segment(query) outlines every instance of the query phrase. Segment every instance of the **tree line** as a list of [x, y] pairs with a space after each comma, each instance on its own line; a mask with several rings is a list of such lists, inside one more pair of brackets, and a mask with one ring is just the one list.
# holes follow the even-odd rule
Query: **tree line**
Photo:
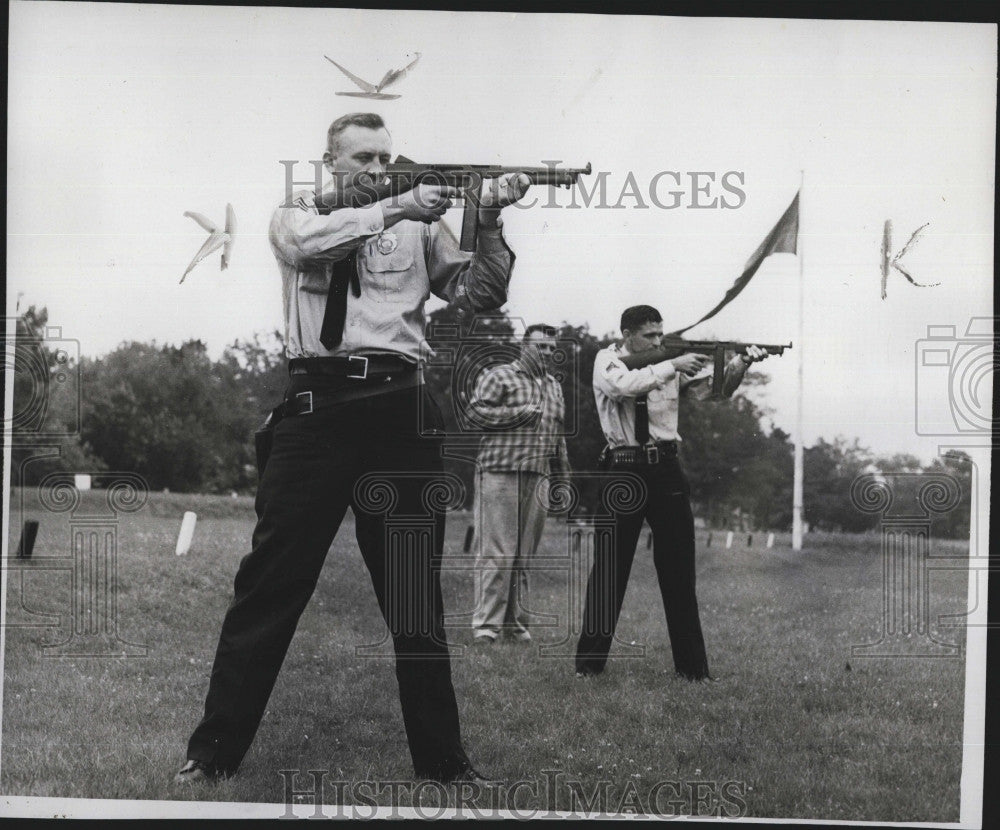
[[[217, 493], [253, 493], [257, 480], [252, 436], [269, 410], [280, 402], [287, 382], [283, 337], [277, 332], [234, 342], [214, 361], [201, 340], [190, 340], [178, 346], [126, 341], [109, 354], [94, 358], [76, 355], [45, 338], [48, 311], [31, 307], [18, 319], [16, 332], [11, 483], [33, 487], [51, 472], [131, 471], [143, 476], [152, 490]], [[766, 386], [767, 374], [752, 369], [740, 390], [727, 402], [689, 400], [681, 410], [682, 460], [691, 485], [695, 512], [711, 526], [756, 530], [787, 530], [792, 520], [793, 445], [789, 433], [768, 424], [768, 413], [749, 397], [750, 390]], [[934, 534], [957, 539], [968, 535], [972, 466], [966, 454], [954, 451], [925, 465], [912, 455], [878, 456], [854, 440], [838, 436], [804, 449], [804, 518], [812, 529], [861, 533], [877, 526], [880, 516], [858, 510], [850, 499], [851, 483], [862, 473], [944, 473], [959, 480], [961, 504], [934, 522]], [[427, 336], [438, 357], [426, 366], [425, 382], [441, 405], [447, 422], [446, 467], [462, 479], [471, 504], [478, 438], [462, 417], [462, 406], [481, 370], [516, 356], [517, 322], [504, 314], [476, 318], [473, 329], [446, 308], [432, 312]], [[590, 381], [596, 353], [613, 339], [566, 323], [558, 329], [560, 362], [556, 365], [567, 406], [568, 451], [574, 472], [594, 471], [603, 441]]]

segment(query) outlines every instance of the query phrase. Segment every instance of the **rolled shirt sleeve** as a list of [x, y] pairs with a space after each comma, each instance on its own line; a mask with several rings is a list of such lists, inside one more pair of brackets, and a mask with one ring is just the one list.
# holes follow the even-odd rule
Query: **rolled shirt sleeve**
[[593, 382], [594, 387], [608, 397], [614, 400], [646, 394], [654, 389], [660, 388], [675, 377], [676, 371], [670, 361], [664, 361], [638, 369], [629, 369], [609, 350], [602, 350], [595, 358]]
[[322, 215], [315, 210], [313, 199], [311, 194], [294, 196], [290, 207], [280, 207], [273, 215], [269, 230], [269, 238], [276, 256], [291, 265], [298, 266], [317, 261], [336, 261], [346, 256], [363, 239], [380, 233], [384, 227], [382, 210], [379, 204], [363, 208], [347, 208]]

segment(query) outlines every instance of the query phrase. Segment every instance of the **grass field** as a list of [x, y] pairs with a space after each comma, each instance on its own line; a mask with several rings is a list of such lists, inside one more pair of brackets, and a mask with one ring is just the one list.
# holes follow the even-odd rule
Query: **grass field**
[[[536, 629], [536, 642], [472, 649], [467, 617], [458, 616], [449, 632], [465, 745], [476, 766], [505, 782], [528, 781], [511, 802], [524, 809], [547, 806], [539, 786], [555, 780], [556, 809], [571, 810], [569, 781], [607, 810], [648, 807], [655, 784], [662, 781], [659, 810], [672, 798], [679, 813], [883, 821], [958, 821], [965, 659], [853, 658], [850, 646], [878, 640], [882, 627], [881, 538], [810, 535], [802, 552], [793, 552], [783, 536], [768, 550], [757, 533], [749, 549], [744, 534], [727, 551], [718, 532], [706, 548], [707, 531], [699, 531], [699, 599], [715, 684], [691, 684], [673, 676], [663, 612], [643, 532], [617, 637], [646, 648], [641, 657], [615, 659], [598, 679], [575, 679], [570, 657], [542, 656], [539, 647], [566, 639], [579, 620], [567, 618], [571, 586], [566, 569], [533, 573], [531, 610], [559, 615], [560, 624]], [[142, 657], [50, 657], [42, 648], [67, 636], [72, 594], [70, 572], [44, 567], [70, 552], [71, 517], [45, 511], [28, 495], [24, 515], [12, 495], [10, 550], [15, 550], [23, 518], [41, 520], [32, 563], [9, 566], [0, 786], [3, 794], [92, 798], [284, 803], [283, 770], [329, 770], [329, 781], [408, 781], [411, 774], [391, 659], [358, 657], [355, 646], [382, 642], [385, 631], [348, 517], [328, 557], [319, 586], [299, 625], [256, 741], [236, 778], [196, 792], [170, 783], [202, 707], [216, 641], [238, 561], [248, 548], [253, 519], [251, 499], [152, 494], [148, 506], [113, 525], [117, 540], [117, 613], [119, 637], [147, 648]], [[458, 615], [472, 611], [472, 578], [460, 552], [469, 514], [449, 516], [444, 587], [447, 612]], [[930, 580], [930, 619], [964, 610], [968, 579], [960, 570], [934, 572]], [[187, 557], [174, 556], [176, 537], [185, 508], [200, 513], [193, 546]], [[567, 525], [550, 521], [540, 552], [548, 557], [567, 556]], [[932, 551], [963, 555], [963, 545], [935, 541]], [[964, 631], [954, 627], [939, 638], [964, 644]], [[349, 789], [327, 799], [350, 803], [359, 796]], [[389, 806], [389, 789], [371, 800]]]

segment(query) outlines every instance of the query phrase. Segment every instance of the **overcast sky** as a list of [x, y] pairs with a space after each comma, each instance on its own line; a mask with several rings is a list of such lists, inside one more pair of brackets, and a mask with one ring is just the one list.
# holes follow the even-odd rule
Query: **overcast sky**
[[[795, 341], [794, 351], [764, 364], [772, 379], [764, 401], [783, 430], [793, 430], [798, 349], [804, 357], [805, 441], [854, 435], [876, 452], [908, 451], [929, 459], [941, 440], [916, 434], [915, 394], [922, 391], [939, 424], [950, 419], [948, 373], [917, 366], [917, 345], [931, 325], [954, 326], [961, 337], [971, 318], [991, 314], [997, 27], [977, 24], [755, 20], [31, 3], [14, 2], [10, 11], [8, 134], [8, 307], [48, 306], [51, 321], [87, 355], [99, 355], [128, 340], [171, 342], [200, 337], [216, 355], [231, 341], [282, 327], [280, 280], [265, 234], [270, 214], [283, 195], [284, 159], [298, 159], [297, 179], [310, 179], [331, 119], [354, 109], [378, 111], [388, 122], [397, 151], [421, 161], [538, 165], [549, 159], [606, 172], [607, 206], [569, 209], [570, 193], [558, 191], [554, 207], [505, 211], [507, 238], [518, 256], [507, 311], [526, 320], [589, 324], [596, 333], [612, 332], [624, 307], [641, 301], [657, 305], [670, 329], [692, 323], [717, 302], [794, 196], [804, 170], [800, 239], [804, 278], [804, 339], [798, 339], [798, 258], [785, 254], [769, 258], [743, 296], [690, 334], [773, 343]], [[216, 253], [177, 283], [206, 234], [183, 211], [199, 211], [222, 224], [227, 201], [234, 205], [240, 227], [230, 268], [221, 273]], [[367, 101], [335, 95], [354, 88], [323, 54], [373, 82], [419, 53], [422, 59], [396, 87], [398, 101]], [[885, 219], [893, 220], [895, 253], [919, 226], [930, 223], [902, 264], [929, 288], [914, 287], [893, 270], [882, 301], [879, 247]], [[727, 171], [746, 196], [737, 209], [691, 209], [692, 202], [739, 201], [719, 181]], [[681, 190], [679, 208], [656, 207], [648, 185], [663, 170], [680, 173], [681, 187], [661, 176], [657, 195], [664, 206]], [[694, 194], [689, 173], [713, 172], [708, 193]], [[622, 191], [632, 172], [646, 207]], [[532, 189], [530, 196], [549, 201], [547, 190]]]

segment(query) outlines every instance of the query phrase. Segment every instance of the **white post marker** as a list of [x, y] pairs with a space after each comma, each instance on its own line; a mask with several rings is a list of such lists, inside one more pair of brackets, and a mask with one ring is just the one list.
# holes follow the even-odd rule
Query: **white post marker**
[[767, 543], [767, 548], [769, 549], [773, 547], [774, 540], [774, 536], [773, 532], [768, 534]]
[[183, 555], [187, 554], [190, 548], [196, 523], [196, 513], [187, 510], [184, 514], [176, 546], [176, 555]]
[[92, 483], [91, 475], [87, 474], [74, 474], [74, 485], [78, 491], [86, 491], [91, 489]]
[[731, 548], [734, 535], [732, 531], [727, 532], [726, 544], [726, 548], [729, 549]]

